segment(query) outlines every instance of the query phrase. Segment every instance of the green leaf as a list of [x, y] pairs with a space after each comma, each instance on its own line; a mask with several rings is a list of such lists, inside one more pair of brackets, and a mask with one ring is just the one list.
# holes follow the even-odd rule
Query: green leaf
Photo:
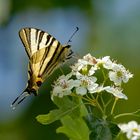
[[53, 98], [53, 102], [57, 105], [57, 107], [63, 111], [66, 115], [69, 114], [73, 117], [76, 118], [74, 117], [79, 117], [80, 113], [80, 111], [81, 105], [84, 103], [82, 103], [80, 98], [74, 97], [68, 98], [70, 97], [66, 96], [62, 98], [56, 97]]
[[63, 133], [71, 140], [89, 140], [89, 136], [90, 132], [88, 127], [84, 119], [83, 120], [83, 116], [86, 116], [88, 113], [86, 108], [84, 104], [80, 98], [76, 97], [65, 97], [61, 98], [57, 97], [54, 97], [53, 100], [53, 102], [57, 105], [58, 109], [51, 110], [48, 114], [43, 115], [39, 115], [36, 117], [37, 121], [38, 121], [42, 124], [46, 125], [51, 123], [57, 120], [60, 120], [62, 124], [62, 126], [57, 129], [57, 133]]
[[86, 118], [87, 122], [87, 123], [91, 131], [90, 136], [90, 140], [111, 140], [115, 138], [118, 134], [120, 131], [120, 130], [117, 125], [111, 122], [105, 121], [107, 120], [99, 119], [95, 117], [91, 114]]
[[84, 103], [81, 104], [80, 112], [81, 114], [80, 113], [81, 117], [89, 116], [88, 115], [88, 111]]
[[39, 115], [36, 117], [37, 121], [41, 123], [42, 124], [46, 125], [54, 122], [55, 121], [60, 119], [66, 115], [69, 115], [74, 118], [78, 118], [79, 117], [81, 113], [80, 114], [81, 105], [83, 104], [78, 98], [76, 99], [77, 98], [73, 99], [74, 98], [70, 99], [67, 97], [61, 98], [58, 97], [54, 98], [54, 100], [55, 104], [60, 108], [58, 109], [51, 110], [48, 114]]
[[88, 127], [85, 122], [81, 117], [74, 119], [71, 117], [67, 115], [68, 116], [63, 117], [61, 120], [61, 122], [63, 126], [59, 127], [56, 131], [58, 132], [56, 133], [63, 133], [68, 136], [70, 140], [89, 140], [89, 136], [90, 132]]
[[121, 132], [122, 133], [118, 133], [120, 134], [114, 139], [117, 140], [128, 140], [128, 137], [127, 139], [126, 134]]
[[112, 135], [112, 137], [113, 139], [117, 137], [120, 131], [120, 129], [117, 124], [110, 122], [108, 122], [108, 126]]
[[50, 111], [48, 114], [39, 115], [36, 117], [37, 121], [41, 123], [42, 124], [46, 125], [51, 123], [55, 121], [60, 119], [61, 117], [65, 116], [65, 113], [61, 110], [58, 109]]

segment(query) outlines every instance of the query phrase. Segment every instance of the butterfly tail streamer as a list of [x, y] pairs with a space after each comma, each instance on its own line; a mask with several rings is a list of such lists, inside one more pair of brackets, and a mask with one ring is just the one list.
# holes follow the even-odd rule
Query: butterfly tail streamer
[[14, 110], [18, 104], [20, 104], [24, 99], [30, 95], [27, 91], [22, 92], [16, 99], [15, 99], [11, 105], [11, 108]]

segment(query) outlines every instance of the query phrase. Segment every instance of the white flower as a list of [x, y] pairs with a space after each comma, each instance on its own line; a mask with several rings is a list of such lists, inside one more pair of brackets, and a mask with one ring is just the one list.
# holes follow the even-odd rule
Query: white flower
[[62, 86], [55, 86], [53, 90], [53, 96], [63, 97], [65, 95], [70, 95], [71, 93], [71, 89], [65, 88], [60, 87]]
[[79, 71], [84, 67], [85, 67], [89, 64], [88, 61], [81, 59], [79, 59], [77, 65], [78, 66], [77, 69]]
[[86, 67], [89, 65], [93, 66], [96, 62], [96, 59], [92, 56], [89, 54], [86, 55], [82, 58], [84, 59], [78, 59], [78, 61], [75, 65], [71, 67], [74, 73], [75, 72], [80, 71], [82, 69], [88, 68]]
[[135, 121], [132, 121], [128, 122], [128, 124], [120, 124], [118, 125], [122, 132], [125, 133], [126, 133], [127, 138], [131, 140], [136, 140], [140, 139], [140, 125], [137, 125], [139, 124]]
[[90, 92], [92, 90], [96, 89], [98, 85], [99, 84], [95, 83], [97, 80], [97, 78], [92, 76], [90, 77], [86, 75], [82, 75], [82, 74], [77, 72], [76, 76], [80, 83], [80, 86], [76, 88], [76, 93], [81, 95], [85, 95], [88, 91]]
[[70, 79], [69, 81], [69, 79], [72, 75], [71, 74], [71, 73], [65, 76], [65, 75], [60, 76], [57, 81], [56, 80], [53, 90], [52, 94], [53, 92], [52, 96], [56, 96], [63, 97], [65, 95], [70, 95], [71, 93], [71, 91], [74, 86], [78, 86], [77, 80]]
[[89, 69], [88, 74], [88, 76], [90, 76], [94, 74], [97, 69], [97, 67], [93, 66]]
[[100, 70], [100, 66], [102, 66], [106, 69], [112, 69], [112, 64], [114, 63], [110, 60], [110, 56], [106, 56], [101, 59], [96, 59], [97, 63], [96, 65]]
[[[129, 79], [133, 77], [133, 75], [128, 71], [127, 71], [123, 65], [117, 64], [110, 59], [110, 56], [106, 56], [100, 59], [96, 59], [95, 57], [91, 56], [91, 54], [88, 54], [83, 57], [83, 58], [78, 60], [78, 61], [75, 65], [70, 68], [72, 68], [72, 72], [69, 74], [65, 76], [65, 75], [60, 76], [56, 82], [53, 90], [53, 95], [56, 96], [63, 97], [64, 95], [68, 95], [72, 93], [70, 92], [76, 91], [77, 94], [84, 95], [87, 93], [92, 93], [90, 94], [97, 93], [104, 91], [104, 90], [114, 95], [115, 97], [123, 99], [127, 99], [127, 97], [126, 95], [122, 93], [122, 91], [118, 86], [121, 86], [121, 83], [124, 82], [124, 83], [128, 82]], [[114, 82], [115, 86], [117, 86], [118, 87], [110, 87], [112, 86], [103, 87], [103, 86], [108, 78], [107, 76], [109, 76], [109, 79]], [[103, 69], [102, 68], [106, 69], [105, 74], [104, 72], [101, 76], [100, 73], [101, 71], [99, 70], [99, 74], [97, 71], [98, 69]], [[98, 77], [99, 77], [98, 82], [97, 84], [96, 82]], [[71, 78], [76, 78], [76, 80], [75, 80]], [[95, 76], [96, 73], [97, 78]]]
[[97, 63], [96, 60], [96, 58], [90, 55], [92, 54], [89, 53], [82, 58], [87, 61], [89, 65], [93, 65]]
[[113, 70], [109, 72], [109, 77], [111, 81], [113, 81], [116, 86], [120, 86], [122, 82], [127, 83], [129, 79], [133, 77], [133, 73], [132, 75], [128, 70], [126, 70], [124, 66], [120, 64], [115, 64], [114, 62], [112, 69]]
[[104, 87], [101, 85], [102, 86], [98, 86], [95, 88], [89, 88], [89, 92], [92, 93], [99, 93], [107, 89], [109, 87]]
[[77, 87], [76, 90], [76, 94], [84, 96], [82, 95], [85, 95], [87, 92], [87, 88], [80, 86], [81, 87]]
[[59, 81], [63, 80], [67, 81], [68, 80], [72, 77], [72, 72], [70, 72], [70, 73], [66, 75], [62, 75], [57, 79], [56, 83], [59, 83]]
[[122, 99], [126, 99], [127, 100], [128, 99], [126, 95], [122, 93], [122, 89], [119, 89], [121, 88], [108, 86], [105, 88], [106, 91], [112, 94], [116, 97]]

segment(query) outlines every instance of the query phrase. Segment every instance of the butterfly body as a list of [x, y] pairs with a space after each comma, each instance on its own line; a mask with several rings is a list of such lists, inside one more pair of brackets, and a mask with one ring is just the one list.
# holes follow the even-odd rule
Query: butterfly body
[[13, 108], [21, 102], [28, 96], [32, 94], [37, 95], [38, 90], [46, 78], [62, 63], [66, 60], [70, 58], [71, 58], [72, 53], [73, 53], [70, 47], [72, 46], [68, 45], [61, 45], [59, 41], [58, 41], [52, 36], [46, 32], [43, 31], [39, 29], [33, 28], [24, 28], [19, 31], [19, 35], [24, 46], [29, 59], [28, 68], [28, 81], [25, 89], [22, 93], [22, 94], [17, 97], [12, 104], [12, 106]]
[[32, 94], [32, 92], [35, 96], [39, 93], [37, 92], [41, 85], [42, 85], [43, 81], [41, 77], [37, 77], [34, 75], [32, 75], [28, 81], [27, 84], [26, 89], [23, 91], [26, 92], [29, 94]]

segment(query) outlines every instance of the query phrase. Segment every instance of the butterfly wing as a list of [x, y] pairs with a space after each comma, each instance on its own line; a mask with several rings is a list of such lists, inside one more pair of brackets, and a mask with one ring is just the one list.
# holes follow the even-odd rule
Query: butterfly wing
[[[28, 82], [27, 87], [23, 92], [22, 94], [17, 97], [14, 101], [11, 106], [14, 108], [20, 103], [28, 96], [30, 95], [30, 89], [34, 84], [32, 83], [37, 83], [37, 80], [42, 83], [53, 71], [59, 64], [63, 62], [67, 59], [69, 59], [72, 53], [71, 48], [70, 50], [70, 45], [63, 46], [52, 36], [48, 34], [48, 33], [38, 29], [32, 28], [24, 28], [19, 31], [19, 35], [24, 46], [26, 51], [29, 58], [28, 71]], [[40, 85], [36, 85], [38, 86], [36, 90], [38, 89]]]
[[29, 58], [30, 59], [34, 53], [43, 48], [48, 46], [51, 42], [53, 38], [53, 37], [46, 32], [43, 31], [39, 29], [33, 28], [23, 28], [19, 31], [19, 35], [24, 46], [26, 51]]
[[19, 35], [22, 41], [26, 51], [29, 58], [29, 66], [28, 73], [29, 77], [33, 74], [37, 76], [41, 77], [44, 79], [51, 74], [56, 67], [67, 58], [67, 57], [70, 53], [70, 45], [62, 46], [59, 41], [58, 41], [52, 36], [46, 32], [43, 31], [39, 29], [33, 28], [24, 28], [19, 31]]
[[68, 51], [69, 53], [70, 47], [68, 46], [62, 46], [57, 40], [53, 39], [53, 42], [49, 45], [48, 46], [41, 49], [34, 53], [30, 60], [29, 64], [30, 66], [31, 71], [37, 76], [42, 78], [43, 82], [54, 70], [55, 69], [56, 69], [58, 65], [62, 63], [66, 59], [67, 55]]

